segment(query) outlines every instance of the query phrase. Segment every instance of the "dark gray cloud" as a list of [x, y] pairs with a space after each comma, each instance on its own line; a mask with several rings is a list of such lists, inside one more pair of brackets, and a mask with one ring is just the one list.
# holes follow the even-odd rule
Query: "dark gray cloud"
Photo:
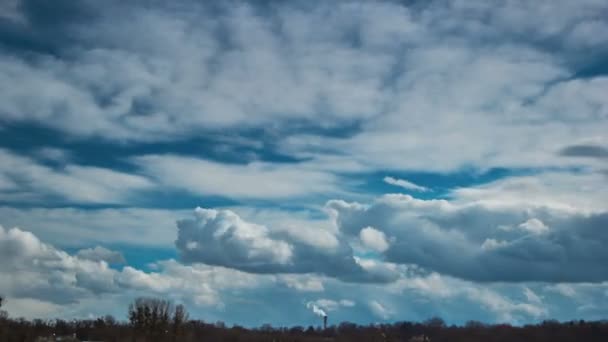
[[592, 145], [572, 145], [564, 148], [559, 152], [561, 156], [576, 157], [603, 158], [608, 158], [608, 148], [602, 146]]
[[608, 280], [608, 270], [604, 267], [608, 260], [608, 254], [603, 246], [607, 244], [608, 213], [604, 212], [586, 214], [580, 213], [571, 213], [539, 208], [502, 209], [476, 205], [461, 206], [445, 201], [426, 201], [414, 199], [408, 196], [386, 196], [368, 207], [337, 201], [330, 202], [329, 207], [335, 211], [340, 229], [347, 234], [354, 234], [368, 225], [384, 232], [392, 241], [385, 254], [386, 260], [397, 263], [414, 264], [427, 269], [469, 280], [488, 282], [500, 281], [511, 282], [535, 281], [556, 282], [599, 282]]
[[80, 28], [97, 21], [101, 13], [107, 12], [108, 6], [100, 6], [99, 2], [85, 0], [76, 2], [61, 0], [55, 1], [25, 0], [18, 0], [14, 2], [13, 15], [0, 17], [0, 45], [11, 52], [28, 58], [34, 56], [31, 54], [46, 54], [56, 56], [64, 54], [66, 50], [73, 49], [83, 37], [79, 37]]

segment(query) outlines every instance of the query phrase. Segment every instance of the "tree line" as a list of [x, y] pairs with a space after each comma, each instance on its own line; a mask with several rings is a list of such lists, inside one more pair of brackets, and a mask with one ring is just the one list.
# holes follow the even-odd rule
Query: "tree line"
[[[9, 318], [5, 311], [0, 311], [0, 341], [12, 342], [47, 341], [59, 340], [66, 341], [125, 341], [132, 342], [155, 341], [228, 341], [233, 342], [246, 341], [305, 342], [328, 341], [393, 341], [474, 342], [478, 341], [497, 342], [526, 341], [579, 342], [608, 341], [608, 321], [578, 321], [560, 322], [548, 320], [536, 325], [514, 326], [505, 324], [491, 325], [473, 321], [469, 322], [463, 326], [449, 326], [440, 318], [433, 318], [423, 322], [399, 322], [388, 324], [378, 324], [362, 325], [346, 322], [323, 329], [319, 327], [273, 327], [269, 325], [251, 329], [238, 326], [227, 327], [223, 322], [210, 323], [199, 320], [191, 320], [184, 305], [173, 305], [170, 301], [156, 298], [137, 298], [128, 307], [128, 321], [119, 321], [111, 316], [100, 317], [96, 319], [66, 320], [30, 320]], [[2, 300], [0, 296], [0, 310], [2, 305]]]

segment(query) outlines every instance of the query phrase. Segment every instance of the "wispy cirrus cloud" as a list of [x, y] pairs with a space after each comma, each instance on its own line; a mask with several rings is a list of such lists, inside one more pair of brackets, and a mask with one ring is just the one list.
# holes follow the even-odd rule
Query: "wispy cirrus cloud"
[[423, 186], [418, 185], [414, 183], [403, 179], [399, 179], [388, 176], [387, 176], [383, 178], [383, 181], [388, 184], [394, 185], [405, 189], [420, 192], [425, 192], [431, 190]]

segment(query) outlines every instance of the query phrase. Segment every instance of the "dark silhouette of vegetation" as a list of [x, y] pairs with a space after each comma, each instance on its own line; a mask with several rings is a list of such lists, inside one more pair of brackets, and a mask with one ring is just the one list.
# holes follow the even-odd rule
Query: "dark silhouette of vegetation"
[[184, 324], [188, 321], [188, 313], [183, 305], [178, 305], [174, 307], [172, 303], [166, 300], [153, 298], [139, 298], [130, 304], [128, 314], [130, 324], [138, 337], [144, 337], [148, 340], [165, 340], [170, 336], [173, 341], [178, 340], [181, 336]]
[[209, 323], [198, 320], [189, 320], [185, 307], [181, 305], [174, 306], [170, 301], [151, 298], [139, 298], [130, 304], [128, 311], [129, 322], [119, 322], [111, 316], [107, 316], [92, 320], [40, 320], [10, 319], [5, 316], [0, 317], [0, 341], [76, 341], [228, 341], [232, 342], [245, 341], [279, 341], [302, 342], [325, 341], [372, 341], [441, 342], [478, 341], [491, 342], [532, 341], [571, 342], [580, 341], [591, 342], [608, 341], [608, 321], [572, 321], [568, 322], [546, 321], [539, 324], [516, 327], [505, 324], [492, 325], [471, 321], [462, 326], [448, 326], [441, 318], [432, 318], [422, 323], [400, 322], [389, 324], [361, 325], [345, 322], [323, 329], [319, 327], [274, 327], [267, 325], [254, 329], [247, 329], [239, 326], [227, 327], [223, 322]]
[[8, 318], [8, 314], [7, 312], [2, 310], [2, 307], [4, 299], [1, 295], [0, 297], [0, 321], [5, 320]]

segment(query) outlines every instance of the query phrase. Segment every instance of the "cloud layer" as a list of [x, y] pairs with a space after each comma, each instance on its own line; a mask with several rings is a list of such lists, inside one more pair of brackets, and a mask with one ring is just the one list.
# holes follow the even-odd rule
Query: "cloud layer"
[[1, 293], [8, 297], [9, 312], [33, 317], [65, 312], [66, 317], [111, 313], [138, 294], [164, 296], [191, 304], [202, 319], [252, 324], [275, 323], [313, 325], [319, 320], [307, 306], [315, 306], [337, 319], [364, 322], [442, 316], [453, 323], [473, 319], [522, 323], [549, 318], [591, 318], [606, 317], [608, 221], [608, 74], [608, 5], [604, 0], [563, 1], [361, 1], [234, 1], [226, 2], [174, 1], [0, 0], [0, 222], [0, 251]]

